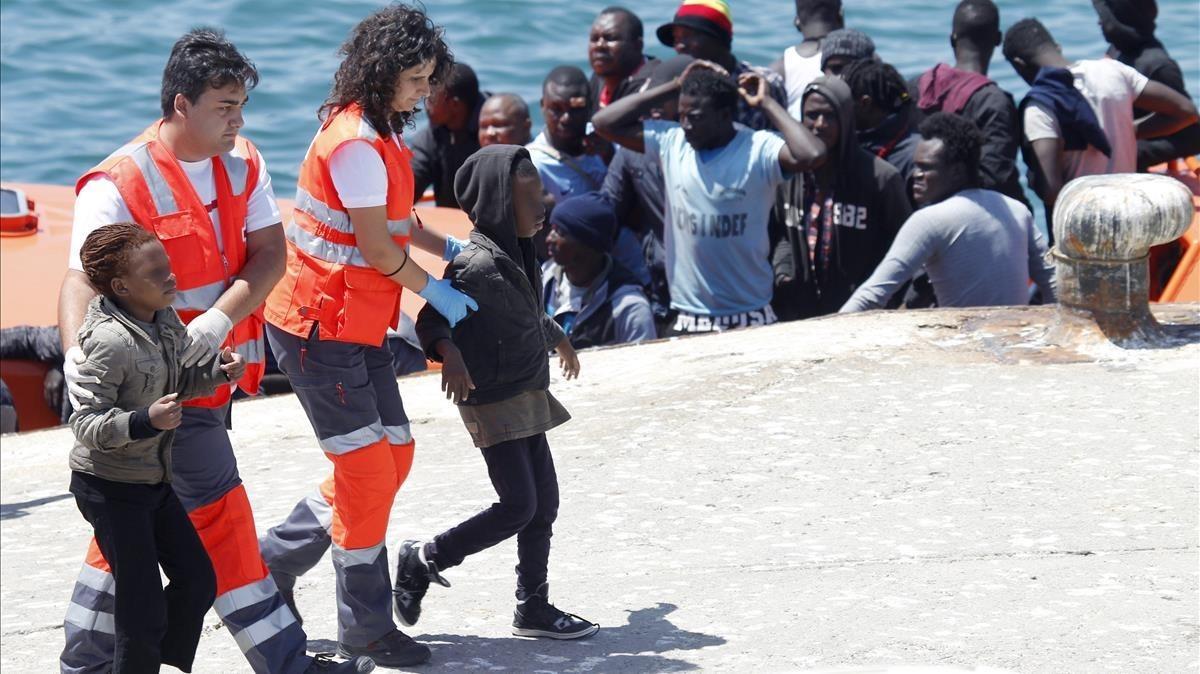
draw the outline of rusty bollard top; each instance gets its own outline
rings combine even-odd
[[[1157,327],[1148,307],[1148,255],[1150,247],[1175,240],[1185,232],[1193,217],[1192,194],[1181,182],[1168,177],[1144,174],[1114,174],[1082,177],[1069,182],[1060,193],[1053,214],[1059,303],[1065,309],[1089,311],[1107,337],[1118,343],[1141,339],[1154,339]]]

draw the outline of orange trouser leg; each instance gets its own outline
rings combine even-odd
[[[344,549],[370,548],[383,543],[391,510],[398,485],[396,464],[390,445],[383,439],[362,448],[342,454],[326,453],[334,465],[332,490],[323,486],[322,493],[332,492],[333,513],[331,535],[333,542]]]
[[[219,596],[233,589],[262,580],[268,572],[259,552],[257,536],[252,511],[244,487],[239,485],[214,502],[190,511],[189,516],[210,556],[216,576]]]

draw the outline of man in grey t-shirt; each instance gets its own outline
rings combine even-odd
[[[1028,279],[1034,279],[1048,303],[1056,300],[1054,270],[1045,260],[1046,244],[1028,209],[1017,201],[994,191],[978,188],[981,136],[972,122],[955,114],[937,113],[925,119],[920,126],[921,139],[914,154],[913,195],[920,208],[905,222],[885,257],[873,273],[840,309],[841,314],[883,307],[898,288],[925,267],[941,307],[955,307],[1029,304]]]

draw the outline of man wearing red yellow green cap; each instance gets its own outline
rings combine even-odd
[[[729,5],[725,0],[684,0],[677,10],[672,21],[658,27],[656,34],[662,44],[673,48],[676,52],[715,63],[724,68],[736,82],[742,73],[752,73],[762,77],[768,87],[768,95],[787,107],[787,96],[782,78],[774,71],[739,60],[731,51],[733,32],[732,16]],[[736,121],[754,130],[773,130],[773,126],[761,108],[748,105],[745,100],[739,100]]]

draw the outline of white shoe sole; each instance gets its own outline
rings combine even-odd
[[[538,638],[547,638],[561,640],[568,640],[584,638],[596,634],[600,628],[599,625],[593,625],[589,628],[580,632],[570,633],[564,633],[516,627],[512,628],[512,634],[516,636]]]

